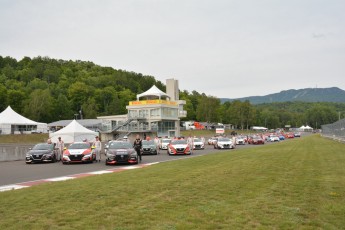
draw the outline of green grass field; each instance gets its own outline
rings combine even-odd
[[[33,143],[46,142],[49,137],[49,135],[47,134],[24,134],[18,135],[0,135],[0,143],[20,143],[24,144]]]
[[[309,136],[274,144],[245,149],[238,149],[230,151],[221,151],[205,156],[157,164],[149,167],[61,182],[37,185],[30,188],[0,193],[0,229],[211,229],[344,229],[345,223],[345,145],[325,139],[317,135]]]

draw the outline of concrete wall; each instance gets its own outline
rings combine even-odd
[[[31,148],[35,145],[31,144],[0,144],[0,162],[5,161],[12,161],[21,160],[25,161],[26,154],[29,150],[29,148]]]

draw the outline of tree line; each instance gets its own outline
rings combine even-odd
[[[94,118],[98,116],[127,114],[126,106],[129,101],[136,100],[136,95],[146,91],[154,84],[165,93],[167,87],[161,82],[150,76],[124,70],[115,69],[110,67],[103,67],[87,61],[58,60],[47,57],[24,58],[20,60],[9,57],[0,57],[0,111],[2,111],[9,105],[17,112],[33,120],[47,123],[67,119]],[[187,112],[186,120],[194,120],[232,124],[239,129],[247,129],[254,125],[272,128],[282,127],[289,125],[296,127],[307,124],[317,128],[324,124],[332,123],[345,114],[345,103],[314,103],[296,102],[276,103],[253,105],[248,102],[237,101],[221,103],[219,98],[195,91],[189,92],[185,90],[180,92],[180,99],[187,102],[184,108]]]

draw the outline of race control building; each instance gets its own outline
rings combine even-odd
[[[102,128],[101,136],[103,140],[110,140],[122,137],[126,135],[137,134],[153,136],[156,135],[161,136],[170,136],[168,137],[180,136],[180,118],[186,117],[187,112],[183,110],[183,106],[187,103],[183,100],[179,100],[179,93],[178,80],[172,79],[167,79],[166,84],[166,93],[163,92],[154,85],[150,89],[145,92],[138,94],[135,101],[130,101],[126,108],[128,111],[127,115],[108,116],[96,117],[102,120],[103,127]]]

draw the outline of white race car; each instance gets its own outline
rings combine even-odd
[[[201,139],[197,138],[194,138],[193,141],[193,149],[204,149],[204,144]]]
[[[244,137],[242,136],[237,136],[236,139],[236,144],[239,145],[244,145],[246,141]]]
[[[219,149],[234,149],[234,146],[232,140],[228,138],[218,138],[217,142],[215,143],[214,148]]]
[[[268,141],[273,142],[279,142],[280,140],[281,139],[277,136],[275,135],[271,135],[268,137]]]
[[[160,149],[166,150],[168,147],[167,146],[171,141],[171,139],[163,138],[165,139],[161,139],[160,144]]]

